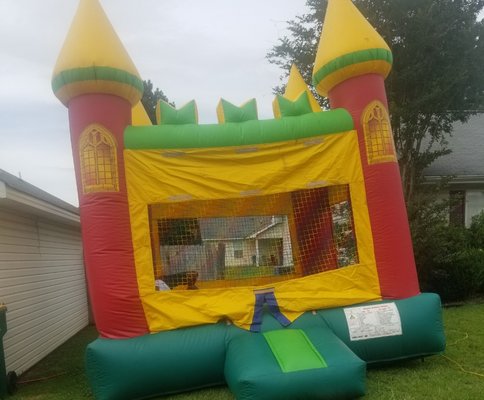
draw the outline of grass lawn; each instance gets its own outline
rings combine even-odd
[[[274,266],[253,266],[247,265],[247,266],[225,267],[225,279],[233,279],[237,280],[249,278],[269,276],[274,276]]]
[[[484,304],[469,304],[464,306],[444,309],[444,321],[447,338],[447,349],[444,355],[431,356],[423,361],[419,360],[405,361],[390,366],[368,369],[367,394],[363,399],[380,400],[444,399],[453,400],[475,400],[484,398]],[[71,400],[92,399],[84,373],[83,357],[86,344],[96,338],[96,333],[94,327],[88,327],[55,351],[19,378],[19,391],[7,400]],[[168,400],[233,400],[234,398],[226,387],[220,387],[172,396],[158,398]]]

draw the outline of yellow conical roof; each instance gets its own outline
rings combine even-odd
[[[318,92],[324,96],[336,85],[349,78],[369,73],[376,73],[386,77],[391,70],[392,58],[390,49],[383,39],[353,4],[351,0],[329,0],[313,71],[313,82]]]
[[[292,64],[287,85],[285,90],[284,97],[294,101],[300,96],[301,92],[306,91],[308,95],[309,100],[311,107],[314,112],[318,112],[322,111],[321,107],[316,99],[312,93],[309,89],[300,72],[296,66]]]
[[[84,93],[106,93],[120,96],[130,101],[132,105],[136,104],[141,97],[143,90],[143,83],[135,66],[107,17],[98,0],[80,0],[79,6],[59,56],[53,73],[52,86],[57,97],[65,104],[72,98]]]
[[[152,125],[152,123],[148,114],[146,110],[141,101],[140,100],[137,104],[132,107],[132,125],[135,126],[148,126]]]

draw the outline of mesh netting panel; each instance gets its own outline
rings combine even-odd
[[[150,205],[152,247],[154,258],[154,270],[158,290],[180,288],[188,289],[262,285],[317,273],[358,263],[358,258],[348,186],[340,185],[265,196],[258,196],[226,200],[197,201]]]

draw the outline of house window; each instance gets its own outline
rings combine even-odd
[[[484,211],[484,190],[465,190],[465,223],[466,227],[470,227],[473,217],[477,216]]]
[[[234,250],[234,258],[239,259],[243,258],[243,250]]]
[[[450,193],[450,204],[449,217],[449,221],[451,225],[460,226],[465,226],[465,206],[466,194],[464,190],[451,190]]]
[[[244,258],[244,243],[240,240],[233,242],[234,250],[234,258],[238,258],[239,259]]]
[[[110,132],[98,125],[94,125],[88,127],[81,135],[79,143],[80,170],[83,192],[85,194],[99,192],[114,192],[119,190],[116,150],[116,145],[115,140]]]
[[[243,258],[243,242],[241,241],[235,241],[233,244],[234,253],[234,257],[235,259],[239,259]]]
[[[390,123],[388,113],[384,105],[378,101],[374,101],[367,106],[363,114],[362,124],[363,128],[367,153],[368,164],[374,164],[386,162],[397,162],[394,143]]]

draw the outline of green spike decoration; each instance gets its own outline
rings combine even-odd
[[[156,112],[156,119],[158,125],[173,125],[198,124],[198,112],[195,100],[192,100],[181,107],[182,108],[177,109],[168,103],[164,101],[160,100],[157,105]]]
[[[239,107],[235,105],[224,99],[221,99],[218,104],[217,108],[217,112],[218,120],[220,124],[224,123],[235,122],[243,122],[258,119],[257,106],[255,98],[249,100]]]
[[[306,114],[313,112],[309,101],[309,98],[306,92],[302,92],[300,96],[294,101],[292,101],[280,95],[277,96],[273,104],[274,108],[275,108],[274,113],[276,115],[280,115],[281,117],[298,116]],[[277,109],[280,112],[276,112]]]

